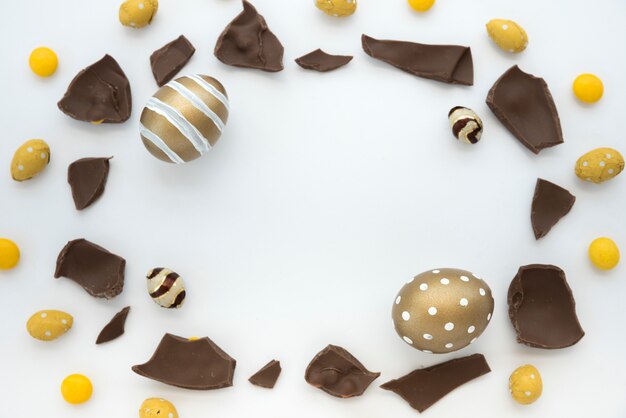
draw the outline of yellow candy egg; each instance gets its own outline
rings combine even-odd
[[[573,84],[573,92],[578,99],[586,103],[594,103],[598,101],[602,98],[604,89],[601,79],[592,74],[580,74],[575,80]]]
[[[73,318],[71,315],[61,311],[53,310],[42,310],[32,315],[27,323],[27,332],[34,338],[43,341],[49,341],[57,339],[68,331],[73,326]]]
[[[19,248],[13,241],[6,238],[0,238],[0,270],[7,270],[11,269],[15,267],[19,261],[20,257],[20,253]]]
[[[149,398],[144,401],[141,406],[139,412],[139,418],[178,418],[178,414],[174,405],[170,402],[164,399],[158,398]]]
[[[137,28],[141,28],[150,24],[157,12],[158,8],[158,0],[127,0],[120,5],[119,14],[119,19],[122,25]]]
[[[328,15],[336,17],[344,17],[352,15],[356,11],[357,7],[357,0],[316,0],[315,3],[317,8],[321,10]]]
[[[588,251],[589,257],[594,266],[603,270],[609,270],[615,267],[619,263],[620,257],[619,249],[615,242],[609,238],[602,237],[594,240],[590,245]]]
[[[519,53],[526,49],[528,42],[528,37],[524,29],[514,21],[502,19],[494,19],[489,21],[486,26],[489,37],[503,50],[513,53]]]
[[[511,375],[509,381],[509,387],[511,395],[516,402],[525,405],[530,404],[536,401],[542,394],[543,386],[541,377],[537,369],[531,365],[525,365],[516,369]]]
[[[625,164],[624,158],[617,150],[610,148],[597,148],[585,154],[578,159],[576,163],[575,170],[576,175],[582,180],[595,183],[601,183],[610,180],[618,175],[623,171]]]
[[[48,77],[55,73],[58,65],[58,58],[54,51],[46,47],[38,47],[31,52],[29,59],[29,65],[33,73],[41,77]]]
[[[91,398],[93,391],[93,387],[91,381],[86,376],[79,374],[73,374],[66,377],[61,384],[61,392],[64,399],[71,404],[80,404],[86,402]]]
[[[24,142],[16,151],[11,163],[11,176],[16,181],[23,181],[31,179],[45,169],[50,160],[50,149],[48,145],[45,141],[38,139],[34,139]]]
[[[429,10],[434,5],[435,1],[436,0],[408,0],[408,2],[411,8],[416,11],[420,12],[424,12]]]

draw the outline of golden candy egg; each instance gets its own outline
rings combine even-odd
[[[586,103],[594,103],[600,100],[603,95],[604,87],[600,78],[592,74],[580,74],[575,80],[572,87],[575,95],[578,99]]]
[[[524,29],[514,21],[502,19],[494,19],[489,21],[486,26],[489,37],[503,50],[513,53],[519,53],[526,49],[528,42],[528,37]]]
[[[58,65],[58,58],[56,54],[52,49],[45,47],[38,47],[32,51],[29,57],[29,65],[33,73],[41,77],[48,77],[55,73]]]
[[[533,365],[525,365],[516,369],[511,375],[509,381],[509,387],[511,395],[516,402],[525,405],[533,403],[541,396],[543,387],[541,377],[538,370]]]
[[[150,24],[158,10],[158,0],[126,0],[120,5],[119,14],[119,19],[122,25],[137,28],[141,28]]]
[[[61,393],[66,402],[73,404],[80,404],[86,402],[91,398],[93,391],[93,387],[91,381],[85,376],[81,374],[73,374],[66,377],[61,384]]]
[[[20,257],[20,252],[19,248],[16,243],[9,239],[5,238],[0,238],[0,270],[8,270],[14,268],[18,264]]]
[[[178,418],[178,414],[176,409],[172,403],[164,399],[158,398],[149,398],[144,401],[141,406],[139,412],[139,418]]]
[[[27,322],[27,331],[33,338],[44,341],[49,341],[57,339],[68,331],[73,326],[73,318],[71,315],[61,311],[55,310],[43,310],[33,314]]]
[[[45,169],[50,160],[50,149],[48,145],[45,141],[38,139],[32,139],[24,143],[16,150],[11,163],[11,175],[14,180],[19,181],[23,181],[31,179]]]
[[[625,164],[624,159],[620,152],[614,149],[605,147],[592,150],[580,157],[576,163],[575,170],[576,175],[582,180],[595,183],[601,183],[610,180],[618,175],[623,171]]]
[[[408,2],[411,8],[416,11],[420,12],[424,12],[430,10],[434,4],[436,0],[408,0]]]
[[[588,251],[589,258],[594,266],[603,270],[609,270],[615,267],[619,263],[620,257],[620,252],[618,246],[612,239],[604,237],[594,239],[590,245]]]
[[[352,15],[356,11],[357,7],[357,0],[316,0],[315,4],[317,8],[321,10],[328,15],[336,17],[344,17]]]

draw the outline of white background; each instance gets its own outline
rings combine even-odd
[[[427,417],[588,417],[626,417],[624,265],[604,274],[592,268],[585,253],[592,238],[607,235],[626,248],[624,216],[626,174],[600,186],[579,182],[572,170],[577,157],[596,147],[611,146],[626,151],[623,129],[626,62],[623,33],[626,10],[623,0],[587,1],[440,0],[428,14],[418,15],[402,0],[362,0],[355,16],[342,20],[325,16],[307,0],[256,0],[256,5],[285,46],[285,71],[275,74],[224,66],[211,54],[219,33],[242,8],[238,0],[163,0],[153,25],[137,31],[121,26],[117,19],[118,1],[0,1],[1,84],[0,197],[0,234],[18,241],[23,255],[18,269],[0,273],[3,295],[0,345],[2,417],[132,417],[145,397],[160,396],[175,402],[181,417],[366,418],[417,416],[401,398],[376,386],[415,369],[476,352],[484,353],[494,372],[458,389],[425,412]],[[150,53],[183,32],[198,50],[184,71],[202,73],[221,79],[231,99],[232,112],[224,136],[210,154],[186,166],[167,165],[151,157],[138,138],[138,119],[144,102],[157,90],[149,66]],[[435,267],[462,267],[484,276],[497,300],[493,322],[476,344],[452,355],[426,355],[404,344],[391,327],[390,310],[397,291],[409,277]],[[564,269],[576,297],[579,318],[587,334],[575,347],[549,352],[518,345],[507,316],[506,291],[520,264],[553,263]],[[547,80],[560,113],[566,143],[535,156],[518,143],[496,120],[483,102],[492,83],[513,64]],[[205,392],[185,391],[134,375],[130,367],[148,360],[164,332],[187,336],[209,336],[238,361],[234,388]],[[132,82],[133,118],[121,125],[91,125],[70,119],[55,107],[75,73],[108,53],[116,58]],[[378,38],[471,45],[475,67],[474,87],[451,86],[414,77],[365,56],[359,43],[362,32]],[[84,236],[127,259],[125,291],[112,301],[94,299],[69,279],[52,279],[57,254],[67,241]],[[337,400],[306,384],[302,376],[311,357],[329,343],[344,346],[380,377],[361,398]],[[532,193],[538,175],[567,188],[578,198],[573,210],[540,242],[534,240],[529,218]],[[106,192],[96,204],[82,212],[75,211],[66,179],[67,165],[78,158],[114,156]],[[161,309],[147,297],[144,274],[154,266],[170,266],[185,278],[189,298],[179,312]],[[52,161],[44,173],[32,181],[16,184],[8,174],[13,151],[29,138],[44,138],[52,148]],[[45,343],[32,339],[24,329],[27,318],[38,309],[61,309],[75,316],[74,328],[58,341]],[[503,54],[488,38],[483,24],[497,16],[517,20],[529,33],[530,47],[520,55]],[[514,404],[508,393],[508,375],[525,362],[537,365],[544,379],[544,396],[528,408]],[[447,111],[456,104],[471,107],[485,120],[483,140],[475,147],[456,142],[448,129]],[[329,74],[307,72],[292,60],[320,46],[328,52],[356,56],[349,66]],[[80,407],[64,403],[58,389],[63,377],[76,371],[90,376],[95,388],[93,399]],[[597,73],[605,82],[605,97],[593,107],[578,103],[571,92],[571,81],[581,72]],[[52,47],[60,57],[59,71],[49,79],[36,78],[26,65],[30,51],[41,44]],[[94,338],[114,314],[127,304],[132,306],[123,338],[97,347]],[[273,357],[281,360],[284,371],[273,391],[253,387],[245,380]]]

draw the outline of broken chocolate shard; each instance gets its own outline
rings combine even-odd
[[[353,58],[352,56],[332,55],[326,53],[320,49],[318,49],[296,59],[295,61],[301,68],[322,72],[332,71],[348,64]]]
[[[372,382],[379,377],[380,373],[371,372],[344,348],[332,345],[329,345],[317,354],[310,363],[307,368],[305,374],[305,380],[313,386],[318,388],[331,395],[341,398],[348,398],[362,395]]]
[[[453,84],[473,86],[473,62],[470,48],[456,45],[432,45],[401,41],[387,40],[378,40],[362,34],[362,46],[365,52],[372,57],[380,60],[411,74],[420,77]]]
[[[412,408],[422,412],[451,392],[455,389],[468,382],[490,372],[490,368],[482,354],[476,354],[451,360],[429,367],[416,370],[398,379],[393,380],[381,385],[382,389],[393,391],[407,401]]]
[[[188,39],[182,34],[178,38],[152,53],[150,57],[151,69],[158,86],[161,87],[170,81],[189,61],[195,52],[195,49]]]
[[[272,360],[252,376],[249,378],[249,382],[257,386],[270,389],[274,387],[282,370],[280,364],[280,362],[276,360]]]
[[[124,334],[125,330],[125,324],[128,314],[130,310],[130,306],[124,308],[113,317],[109,323],[105,326],[97,337],[96,344],[100,344],[111,341],[119,337]]]
[[[133,366],[132,370],[139,375],[170,385],[193,390],[207,390],[218,389],[232,386],[236,361],[227,354],[207,337],[192,340],[169,334],[165,334],[153,355],[147,363]]]
[[[531,212],[531,222],[536,240],[544,237],[559,220],[569,213],[575,202],[576,198],[567,190],[551,182],[538,178],[533,198]]]
[[[112,157],[106,158],[86,158],[80,159],[70,164],[68,168],[68,182],[70,185],[75,206],[77,210],[82,210],[86,208],[96,201],[104,192],[109,172],[109,161]]]
[[[124,271],[126,263],[124,259],[95,244],[84,239],[77,239],[68,242],[58,256],[54,278],[65,277],[70,279],[82,286],[84,290],[94,297],[110,299],[118,295],[122,292],[124,284]]]
[[[546,148],[555,146],[564,142],[558,113],[551,94],[546,83],[543,79],[524,72],[516,65],[505,72],[495,83],[489,92],[486,100],[487,104],[497,118],[520,142],[535,154]]]
[[[130,83],[116,60],[109,55],[105,55],[102,59],[82,70],[71,82],[64,96],[58,103],[59,109],[72,118],[82,121],[97,123],[120,123],[129,119],[132,106]]]
[[[566,280],[565,273],[558,266],[534,264],[520,267],[517,274],[511,283],[508,292],[509,317],[517,334],[517,342],[533,347],[549,349],[556,349],[568,347],[577,343],[585,334],[577,318],[573,294]]]
[[[248,1],[243,0],[243,11],[227,26],[218,39],[214,51],[215,56],[225,64],[240,67],[258,69],[270,72],[277,72],[283,70],[282,62],[284,49],[277,37],[270,31],[265,20]]]

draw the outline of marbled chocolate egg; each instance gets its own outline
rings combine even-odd
[[[474,111],[466,107],[456,106],[450,110],[448,116],[451,129],[453,134],[459,141],[470,144],[475,144],[480,140],[483,130],[483,122]]]
[[[167,308],[180,308],[184,301],[186,294],[183,279],[176,273],[170,269],[158,267],[149,271],[147,275],[147,286],[149,294],[153,301],[162,307]]]
[[[392,311],[393,322],[397,333],[409,345],[426,353],[449,353],[460,349],[474,342],[482,333],[490,322],[494,307],[494,299],[487,283],[474,274],[464,270],[448,268],[441,268],[422,273],[403,286],[395,300]]]
[[[140,132],[143,143],[151,154],[162,161],[179,164],[191,161],[198,158],[208,152],[221,136],[227,122],[229,111],[229,103],[226,91],[220,82],[211,77],[203,75],[187,75],[171,81],[165,85],[152,97],[148,101],[141,115]]]

